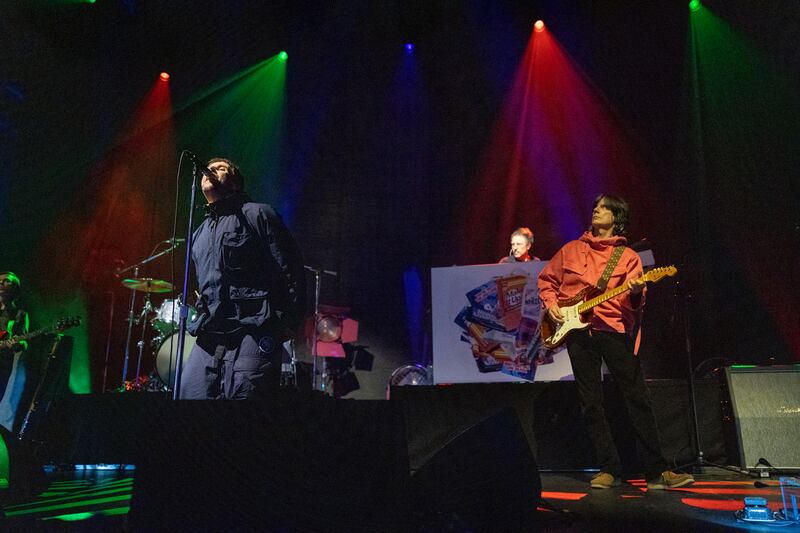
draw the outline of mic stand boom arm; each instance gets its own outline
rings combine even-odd
[[[118,277],[122,274],[133,269],[135,269],[156,259],[164,255],[172,252],[180,243],[180,241],[177,241],[168,248],[137,263],[128,266],[124,268],[116,269],[113,274]]]
[[[183,293],[180,304],[179,324],[175,364],[175,379],[173,387],[173,400],[180,400],[180,383],[182,372],[183,356],[185,341],[186,323],[188,315],[188,305],[185,303],[189,292],[188,287],[190,270],[191,252],[193,245],[193,217],[197,186],[197,177],[199,173],[199,169],[195,159],[192,159],[192,182],[189,206],[189,211],[186,241],[186,248],[183,285]]]

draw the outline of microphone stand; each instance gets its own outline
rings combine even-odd
[[[135,264],[115,270],[114,275],[119,278],[124,273],[135,268],[134,277],[138,277],[138,267],[146,264],[164,255],[172,252],[176,247],[180,245],[181,240],[176,240],[175,242],[171,242],[171,238],[158,244],[171,243],[170,247]]]
[[[134,311],[136,296],[136,289],[132,288],[131,291],[131,298],[127,323],[128,321],[127,329],[124,359],[122,375],[121,390],[125,392],[125,384],[127,380],[128,368],[130,353],[130,346],[133,324],[135,320],[134,315]],[[138,278],[139,266],[138,264],[134,266],[134,278]]]
[[[185,344],[186,323],[189,311],[189,306],[185,303],[189,293],[189,282],[191,253],[193,245],[193,218],[197,187],[197,177],[200,172],[195,158],[191,158],[192,164],[192,182],[189,206],[189,211],[186,242],[186,248],[183,285],[183,292],[180,300],[180,309],[178,335],[175,364],[175,378],[173,388],[173,400],[180,400],[180,385],[182,372],[183,356]]]
[[[317,348],[318,335],[317,332],[317,325],[319,318],[319,313],[321,286],[321,274],[327,274],[331,276],[338,276],[338,272],[321,269],[317,269],[307,265],[303,265],[305,269],[313,273],[315,278],[314,322],[312,336],[312,390],[317,390],[318,385],[317,380],[318,375],[317,366],[318,355]],[[325,381],[327,368],[325,357],[322,362],[322,372],[318,390],[324,393],[326,385]]]
[[[678,298],[680,294],[684,319],[684,335],[687,363],[689,394],[693,426],[694,448],[697,454],[694,461],[680,466],[676,469],[681,470],[692,467],[693,473],[700,474],[705,474],[705,467],[713,467],[739,473],[747,473],[738,468],[714,463],[706,460],[701,444],[695,387],[692,348],[690,332],[689,300],[692,296],[683,284],[678,279],[675,284],[674,298]]]
[[[112,332],[114,327],[115,293],[113,287],[109,290],[110,302],[109,322],[104,365],[103,370],[102,387],[101,392],[105,394],[106,390],[109,360],[111,351],[112,337]]]

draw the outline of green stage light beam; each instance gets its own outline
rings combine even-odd
[[[181,108],[178,124],[179,137],[184,145],[198,147],[211,156],[231,157],[242,169],[247,181],[247,190],[260,198],[263,192],[274,194],[280,182],[281,172],[281,151],[284,129],[286,63],[278,54],[228,78],[208,89]]]

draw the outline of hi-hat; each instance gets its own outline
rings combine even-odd
[[[172,291],[172,284],[164,280],[149,278],[133,278],[131,279],[123,279],[121,283],[124,287],[140,291],[154,293],[163,293]]]

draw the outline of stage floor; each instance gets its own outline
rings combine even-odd
[[[707,468],[704,474],[695,474],[695,484],[677,489],[649,491],[643,479],[629,479],[618,487],[606,490],[591,489],[587,483],[592,474],[560,473],[542,473],[543,487],[542,499],[545,504],[537,514],[542,531],[695,531],[764,530],[766,526],[737,521],[735,512],[743,508],[743,499],[748,496],[759,496],[767,499],[769,507],[774,511],[781,508],[781,493],[778,479],[761,479],[762,488],[756,487],[754,478],[720,469]]]
[[[647,491],[642,479],[632,479],[615,488],[607,490],[590,489],[587,483],[592,473],[561,472],[542,472],[543,494],[531,531],[555,532],[602,531],[681,531],[774,530],[777,525],[755,525],[738,521],[733,513],[742,508],[745,496],[760,496],[766,498],[771,509],[778,510],[781,505],[781,494],[777,478],[759,480],[766,486],[756,487],[754,478],[710,467],[704,474],[696,475],[696,483],[691,486],[667,491]],[[5,531],[121,531],[126,529],[126,519],[135,477],[135,470],[84,470],[79,471],[47,473],[46,490],[35,496],[27,496],[6,492],[1,496],[6,518]]]

